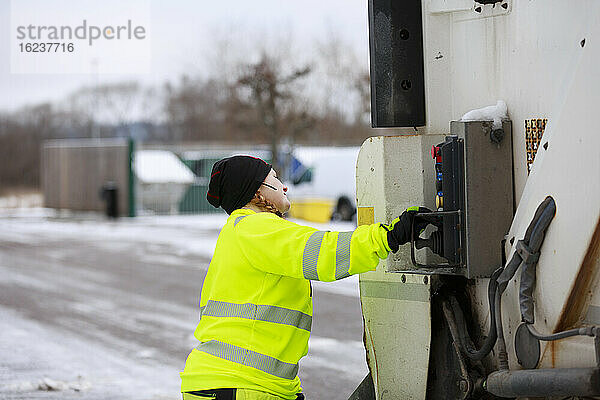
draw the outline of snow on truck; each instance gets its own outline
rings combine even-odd
[[[600,194],[600,136],[595,118],[600,102],[600,3],[594,1],[442,0],[413,1],[369,0],[372,126],[402,128],[400,135],[367,138],[360,150],[356,166],[358,224],[390,221],[410,205],[422,205],[432,209],[415,217],[428,223],[427,229],[369,273],[360,275],[360,292],[364,323],[364,338],[369,374],[349,398],[360,399],[596,398],[600,396]]]

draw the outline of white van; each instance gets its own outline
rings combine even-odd
[[[300,168],[296,170],[290,182],[286,182],[289,188],[288,197],[292,204],[290,216],[316,222],[325,222],[331,219],[344,220],[354,220],[356,213],[356,163],[360,147],[296,147],[293,152],[295,157],[301,164]]]

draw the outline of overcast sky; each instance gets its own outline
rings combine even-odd
[[[159,85],[168,80],[176,80],[183,72],[192,75],[201,74],[214,64],[216,39],[233,39],[243,49],[255,46],[253,41],[291,40],[298,59],[302,60],[312,51],[316,40],[326,41],[331,32],[353,47],[361,62],[368,66],[367,0],[239,0],[219,1],[197,0],[148,0],[150,5],[150,25],[148,29],[151,48],[150,73],[125,75],[109,74],[11,74],[9,35],[14,35],[10,27],[10,0],[0,0],[0,110],[12,110],[26,104],[60,100],[80,86],[113,81],[136,80],[148,85]],[[87,0],[57,0],[61,5],[69,1],[80,3]],[[60,12],[73,13],[69,7]],[[44,0],[46,5],[56,0]],[[70,15],[76,19],[79,15]]]

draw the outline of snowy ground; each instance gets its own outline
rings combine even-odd
[[[148,216],[110,221],[96,214],[72,214],[39,208],[0,208],[0,399],[179,399],[179,373],[183,367],[186,355],[197,343],[192,334],[197,322],[199,291],[225,215],[201,216]],[[357,277],[352,277],[338,282],[314,284],[314,320],[309,355],[301,361],[300,376],[308,399],[346,399],[366,374]],[[318,229],[353,230],[353,224],[337,223],[329,225],[315,225]]]

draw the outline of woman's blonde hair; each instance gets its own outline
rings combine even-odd
[[[268,200],[261,194],[257,192],[254,197],[250,202],[252,204],[264,211],[270,212],[275,214],[279,216],[279,217],[283,217],[283,215],[272,202]]]

